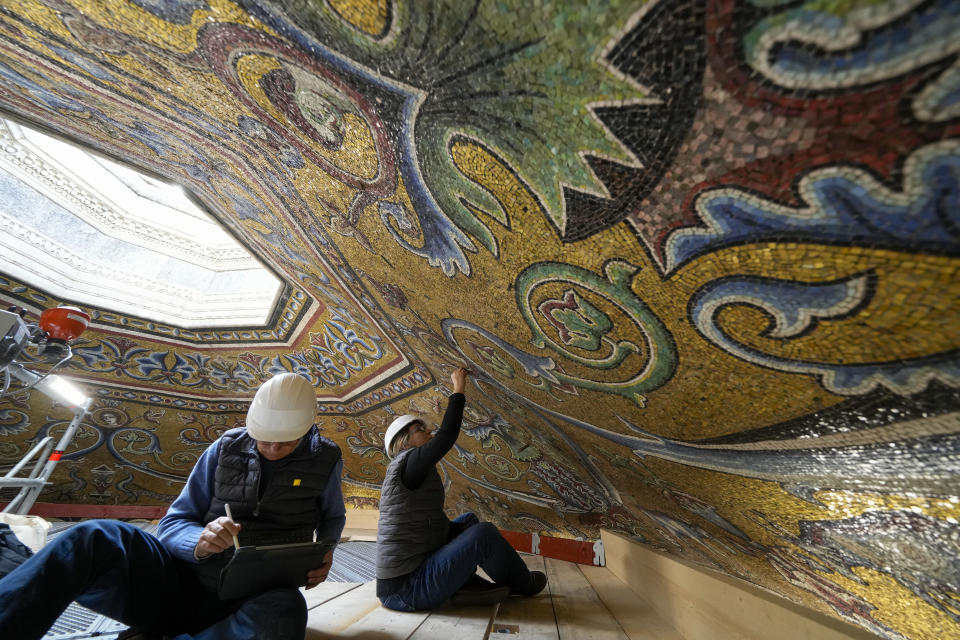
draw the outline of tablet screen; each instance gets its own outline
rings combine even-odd
[[[337,541],[331,540],[295,544],[252,547],[241,547],[221,572],[218,595],[223,600],[247,597],[272,589],[281,587],[296,588],[306,585],[308,571],[322,567],[324,556],[335,547]]]

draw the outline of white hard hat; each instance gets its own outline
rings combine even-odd
[[[406,427],[415,422],[423,422],[417,415],[407,414],[394,419],[387,430],[384,438],[385,448],[388,458],[391,457],[389,451],[393,441]]]
[[[296,440],[305,435],[315,421],[317,400],[315,391],[310,381],[299,375],[291,373],[283,373],[268,380],[259,387],[247,413],[246,426],[249,435],[258,441],[277,442],[286,442]]]

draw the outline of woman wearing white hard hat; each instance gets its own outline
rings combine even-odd
[[[432,609],[449,600],[458,605],[496,603],[511,594],[534,595],[547,586],[545,573],[528,570],[522,559],[492,524],[479,521],[473,513],[463,514],[451,523],[444,513],[444,487],[435,466],[453,446],[460,432],[465,398],[464,394],[467,369],[459,368],[451,374],[453,389],[442,424],[433,437],[418,416],[406,415],[394,420],[385,434],[385,446],[390,462],[382,485],[377,543],[377,594],[383,606],[394,610],[409,611]],[[478,565],[494,580],[493,584],[475,575]]]

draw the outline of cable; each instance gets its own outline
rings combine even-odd
[[[55,364],[35,382],[27,386],[24,386],[22,390],[30,390],[45,379],[64,363],[72,357],[72,349],[67,345],[67,355]]]
[[[25,384],[17,391],[26,391],[32,389],[52,374],[64,363],[72,357],[72,351],[68,345],[67,355],[55,364],[34,382],[30,384]],[[5,396],[9,387],[11,376],[8,370],[4,368],[3,372],[5,375],[3,390],[0,394],[0,398]]]

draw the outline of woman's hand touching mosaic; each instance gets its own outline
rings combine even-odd
[[[453,385],[453,393],[464,393],[466,377],[470,372],[466,367],[459,367],[451,373],[450,379]]]

